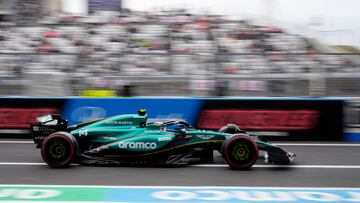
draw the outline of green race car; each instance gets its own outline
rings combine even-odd
[[[296,155],[267,142],[261,141],[258,137],[249,135],[234,124],[229,124],[218,131],[196,129],[184,120],[174,120],[163,122],[149,122],[145,110],[139,110],[137,114],[120,115],[79,124],[67,127],[67,120],[56,114],[39,117],[38,123],[31,126],[31,130],[34,142],[41,151],[42,158],[50,167],[59,168],[68,166],[74,162],[82,164],[117,164],[140,165],[182,165],[198,163],[205,163],[213,161],[213,151],[216,150],[221,153],[227,164],[233,169],[247,169],[254,165],[259,156],[259,150],[265,151],[264,156],[266,162],[280,164],[290,164]]]

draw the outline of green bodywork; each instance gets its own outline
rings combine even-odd
[[[92,149],[101,148],[97,151],[107,152],[113,156],[124,157],[151,155],[173,150],[191,148],[197,147],[216,150],[220,149],[225,139],[233,134],[206,130],[201,130],[190,127],[174,130],[167,129],[167,126],[162,125],[165,123],[147,123],[147,115],[129,114],[131,115],[119,115],[87,124],[78,124],[81,126],[69,132],[81,143],[80,149],[83,145]],[[268,143],[260,141],[256,141],[259,149],[264,149],[275,146]],[[119,151],[119,153],[112,153],[115,151]]]

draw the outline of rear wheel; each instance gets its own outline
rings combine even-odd
[[[223,146],[223,155],[225,160],[230,167],[230,168],[238,170],[243,170],[248,169],[253,165],[254,165],[258,157],[259,152],[255,141],[251,138],[244,135],[235,135],[224,141]]]
[[[78,148],[76,139],[70,134],[66,132],[56,132],[47,137],[42,144],[41,153],[43,159],[50,167],[57,168],[63,168],[69,166],[74,160],[76,156]]]

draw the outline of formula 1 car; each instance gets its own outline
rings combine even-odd
[[[61,115],[53,114],[37,118],[39,123],[31,125],[31,130],[34,142],[41,151],[42,158],[50,167],[57,168],[67,167],[74,162],[82,164],[125,164],[136,165],[140,164],[151,165],[183,165],[197,163],[204,163],[213,161],[213,151],[218,150],[222,155],[228,165],[233,169],[249,169],[257,160],[259,156],[259,150],[263,150],[265,161],[269,163],[290,164],[296,155],[281,148],[264,141],[255,136],[251,136],[234,124],[229,124],[218,131],[200,130],[193,127],[184,120],[174,120],[163,122],[148,122],[146,110],[139,110],[138,114],[120,115],[108,118],[95,120],[67,127],[68,122]]]

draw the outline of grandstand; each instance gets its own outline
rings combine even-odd
[[[357,52],[336,48],[331,48],[316,41],[288,32],[276,26],[259,26],[247,21],[239,21],[227,20],[224,16],[192,14],[182,10],[155,13],[126,11],[119,15],[99,14],[87,17],[78,17],[62,15],[51,16],[40,20],[34,24],[20,25],[3,25],[0,30],[0,57],[1,95],[58,96],[78,96],[82,90],[95,89],[117,91],[119,95],[124,95],[124,89],[131,89],[131,95],[138,96],[291,96],[358,96],[360,92],[358,81],[359,56]]]

